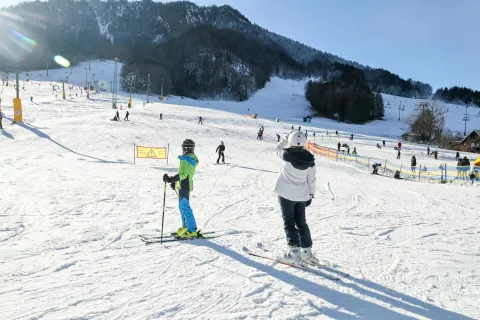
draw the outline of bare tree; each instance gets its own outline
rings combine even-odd
[[[436,101],[431,101],[427,102],[422,102],[417,105],[417,111],[410,120],[409,123],[411,128],[411,132],[418,134],[425,140],[438,139],[440,138],[445,128],[445,116],[444,118],[445,111],[443,107]]]

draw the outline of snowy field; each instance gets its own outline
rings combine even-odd
[[[477,186],[428,184],[373,176],[348,165],[317,157],[317,195],[308,211],[308,219],[317,255],[326,264],[351,275],[336,282],[308,273],[246,255],[241,247],[255,249],[258,243],[277,251],[286,248],[281,216],[273,188],[280,162],[273,154],[276,133],[287,133],[304,110],[289,110],[274,91],[291,96],[291,106],[308,108],[301,96],[302,84],[275,79],[246,103],[192,101],[180,98],[144,105],[145,97],[136,95],[129,121],[112,122],[113,113],[109,94],[93,94],[89,101],[75,87],[67,100],[56,99],[49,82],[41,82],[33,77],[22,92],[24,124],[11,125],[13,87],[2,88],[2,109],[6,115],[0,141],[0,305],[2,319],[310,319],[480,319],[480,234]],[[181,143],[186,137],[196,141],[199,161],[191,203],[200,228],[223,235],[216,239],[177,243],[145,245],[137,235],[159,232],[163,191],[162,175],[176,172]],[[376,123],[360,126],[337,127],[337,122],[315,119],[308,131],[323,132],[327,129],[382,136],[382,131],[375,131]],[[171,144],[170,161],[139,159],[133,164],[133,142],[139,145],[162,147]],[[175,192],[166,190],[165,230],[170,231],[179,227],[180,221]],[[354,139],[360,154],[393,150],[375,150],[372,144],[377,138],[365,136]],[[226,165],[215,166],[215,150],[221,140],[226,144]],[[85,69],[73,68],[72,80],[82,85]],[[243,115],[256,112],[262,118],[262,111],[255,110],[257,104],[263,108],[264,118],[254,120]],[[256,132],[262,124],[265,128],[266,140],[256,141]],[[91,68],[99,73],[106,63],[94,63]],[[205,125],[197,125],[197,116],[205,117]],[[127,106],[127,97],[122,95],[119,104]],[[420,158],[425,147],[417,146]],[[272,121],[277,116],[283,120],[279,123]]]

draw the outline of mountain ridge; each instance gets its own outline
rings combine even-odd
[[[159,50],[160,46],[170,46],[169,42],[185,34],[190,30],[206,25],[210,25],[218,29],[227,30],[239,39],[238,34],[242,34],[246,42],[257,41],[260,45],[260,50],[267,51],[276,50],[278,55],[287,55],[304,67],[292,69],[287,66],[271,64],[263,67],[270,69],[266,79],[273,75],[289,77],[317,77],[327,79],[335,70],[335,63],[347,64],[363,70],[372,90],[396,95],[414,97],[426,97],[432,94],[431,86],[420,82],[402,79],[398,76],[382,69],[371,68],[360,64],[308,46],[265,29],[251,22],[237,10],[228,5],[218,6],[200,6],[188,1],[162,3],[149,0],[136,1],[118,0],[52,0],[45,2],[29,2],[9,7],[6,11],[24,19],[25,27],[18,32],[36,40],[37,46],[25,54],[9,36],[11,46],[21,53],[12,55],[7,59],[0,57],[0,66],[17,65],[22,68],[40,69],[56,55],[62,55],[74,63],[94,58],[112,59],[116,57],[124,61],[129,61],[128,65],[136,64]],[[256,84],[246,91],[252,92],[260,88],[263,81],[258,81],[252,77],[247,81]],[[229,98],[243,100],[243,95],[234,92]],[[238,47],[235,52],[230,53],[235,56],[245,56]],[[247,65],[252,75],[256,64],[249,64],[242,60]],[[193,61],[184,61],[183,66],[187,75],[187,66]],[[149,89],[156,92],[160,92],[160,87],[155,85]],[[204,95],[214,95],[212,91],[206,91]],[[219,48],[211,48],[213,53]],[[212,35],[217,31],[209,31]],[[23,61],[16,57],[23,57]],[[178,65],[171,69],[178,69]]]

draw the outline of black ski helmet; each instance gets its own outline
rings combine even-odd
[[[189,139],[185,139],[182,144],[182,148],[183,152],[188,153],[194,152],[195,148],[195,142],[193,140]]]

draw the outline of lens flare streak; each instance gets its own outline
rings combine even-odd
[[[70,62],[66,59],[63,57],[59,55],[57,55],[54,57],[54,61],[61,66],[67,68],[70,66]]]

